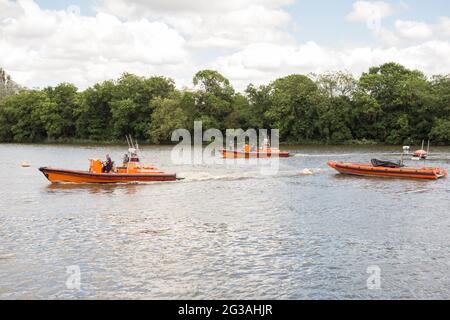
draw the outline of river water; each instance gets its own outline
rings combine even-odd
[[[341,176],[326,166],[327,160],[352,161],[367,161],[386,153],[399,152],[399,147],[328,147],[295,146],[290,149],[298,153],[295,157],[280,160],[278,174],[267,176],[257,168],[244,165],[228,166],[217,164],[191,166],[171,164],[171,146],[143,147],[142,156],[146,161],[186,178],[180,181],[150,184],[115,185],[51,185],[37,169],[41,166],[87,169],[89,157],[103,158],[107,152],[118,163],[124,150],[122,146],[27,145],[1,144],[0,149],[0,278],[0,299],[53,299],[57,298],[106,299],[120,298],[131,299],[408,299],[450,298],[450,180],[428,181]],[[428,165],[450,167],[450,148],[435,148],[441,160],[429,161]],[[22,161],[30,162],[31,168],[21,168]]]

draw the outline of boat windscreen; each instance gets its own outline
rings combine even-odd
[[[400,168],[405,166],[399,161],[382,160],[376,159],[372,159],[371,162],[374,167],[378,167],[395,168]]]

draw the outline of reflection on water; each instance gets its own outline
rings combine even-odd
[[[257,169],[240,166],[228,168],[219,165],[197,166],[174,165],[170,163],[170,147],[146,147],[143,156],[148,162],[184,177],[182,181],[152,184],[110,185],[50,184],[36,168],[44,165],[80,169],[87,169],[87,159],[109,153],[114,160],[122,158],[123,148],[41,145],[1,145],[0,159],[5,168],[0,173],[3,182],[0,189],[0,298],[214,298],[286,298],[290,299],[379,298],[450,298],[450,255],[447,248],[450,238],[450,218],[448,214],[449,180],[430,181],[356,177],[339,175],[325,165],[327,160],[354,161],[367,161],[379,154],[397,152],[395,147],[322,147],[295,146],[290,149],[299,151],[301,155],[281,161],[277,176],[264,176]],[[81,291],[69,290],[65,285],[68,275],[65,268],[76,265],[81,270]],[[377,265],[381,270],[381,290],[367,290],[367,267]],[[450,156],[450,148],[435,150],[445,156]],[[31,162],[32,168],[20,168],[20,162]],[[433,161],[431,165],[446,166],[447,162]]]
[[[86,184],[64,183],[59,183],[57,184],[49,184],[45,187],[48,193],[56,193],[65,191],[69,193],[80,192],[88,192],[93,194],[102,193],[113,193],[117,191],[120,191],[131,195],[137,193],[138,184]]]

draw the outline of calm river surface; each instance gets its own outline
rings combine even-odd
[[[227,299],[345,299],[388,298],[411,299],[450,298],[450,180],[426,181],[340,176],[326,166],[326,160],[367,161],[383,153],[398,152],[399,147],[324,147],[296,146],[291,149],[301,154],[288,159],[281,159],[279,173],[274,176],[265,176],[256,168],[240,165],[231,168],[221,165],[175,165],[170,162],[171,147],[143,147],[142,158],[148,162],[187,178],[183,181],[138,185],[51,185],[37,169],[41,166],[88,169],[88,158],[103,158],[107,152],[119,163],[125,147],[0,144],[0,299],[104,298],[159,299]],[[367,281],[374,266],[380,270],[380,290],[368,290]],[[80,270],[81,282],[79,290],[66,284],[74,267]],[[450,168],[450,161],[442,159],[427,164]],[[434,148],[444,158],[450,158],[450,148]],[[19,166],[24,161],[31,163],[30,169]]]

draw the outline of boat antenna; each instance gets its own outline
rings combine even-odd
[[[426,161],[429,154],[430,146],[430,139],[428,139],[428,143],[426,157],[425,155],[424,162],[424,167],[426,162]]]
[[[132,136],[130,134],[129,136],[130,146],[131,148],[135,148]]]

